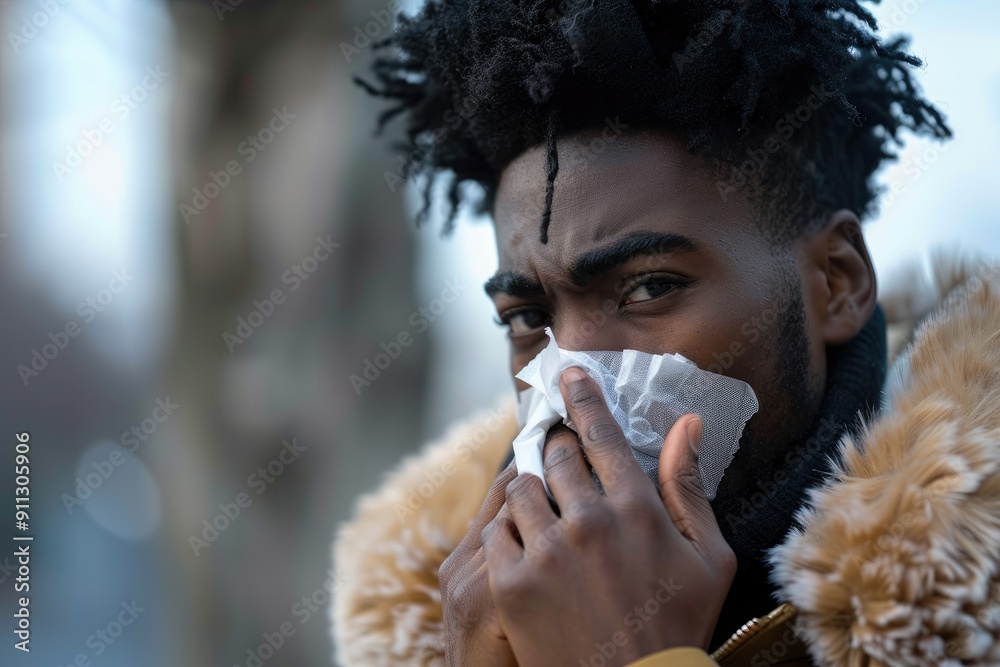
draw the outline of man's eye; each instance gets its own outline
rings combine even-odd
[[[508,326],[510,335],[515,337],[532,333],[542,328],[548,324],[548,315],[545,311],[536,309],[520,309],[506,311],[499,316],[498,324]]]
[[[681,286],[681,283],[675,280],[659,277],[645,278],[644,281],[637,284],[632,288],[627,288],[625,293],[626,295],[624,302],[626,304],[647,301],[663,295]]]

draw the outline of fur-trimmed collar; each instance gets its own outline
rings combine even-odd
[[[772,554],[773,578],[799,612],[800,623],[814,660],[821,665],[849,665],[862,657],[890,665],[1000,665],[1000,284],[992,269],[986,268],[950,295],[943,306],[918,329],[913,342],[894,369],[883,414],[855,438],[842,442],[842,463],[825,486],[813,492],[799,517],[801,526]]]

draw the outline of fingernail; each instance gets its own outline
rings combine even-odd
[[[688,438],[690,448],[695,457],[698,455],[703,428],[702,420],[700,418],[696,418],[689,421],[686,427],[686,431]]]

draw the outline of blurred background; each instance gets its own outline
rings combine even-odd
[[[480,285],[497,267],[491,225],[464,212],[453,236],[442,240],[439,221],[416,230],[414,188],[393,183],[397,160],[372,133],[379,106],[349,81],[371,61],[370,42],[390,35],[393,1],[311,1],[6,0],[0,49],[2,197],[0,222],[0,444],[3,448],[0,608],[4,617],[0,665],[62,665],[149,666],[248,665],[264,634],[290,622],[296,633],[263,662],[269,666],[332,664],[326,591],[332,573],[329,545],[336,525],[397,461],[475,407],[491,405],[511,389],[504,338]],[[1000,6],[991,0],[890,0],[875,9],[887,33],[910,32],[927,67],[918,74],[928,96],[945,109],[957,138],[947,145],[910,141],[899,162],[881,173],[887,192],[867,234],[883,283],[936,248],[1000,254],[1000,193],[993,163],[1000,151],[1000,54],[995,42]],[[31,433],[32,635],[30,656],[14,650],[13,464],[15,433]],[[372,381],[351,381],[404,331],[414,339]],[[451,285],[459,296],[441,312],[419,316]]]

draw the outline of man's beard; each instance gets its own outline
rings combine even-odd
[[[816,418],[822,392],[810,380],[810,350],[805,309],[801,288],[797,281],[790,283],[781,312],[785,314],[779,325],[776,341],[773,378],[774,382],[767,394],[778,399],[783,407],[772,416],[770,425],[765,425],[753,417],[746,425],[737,453],[723,476],[712,504],[718,508],[732,508],[761,489],[760,485],[770,482],[789,448],[799,442],[812,427]],[[771,431],[779,424],[797,424],[790,433],[785,433],[779,438]]]

